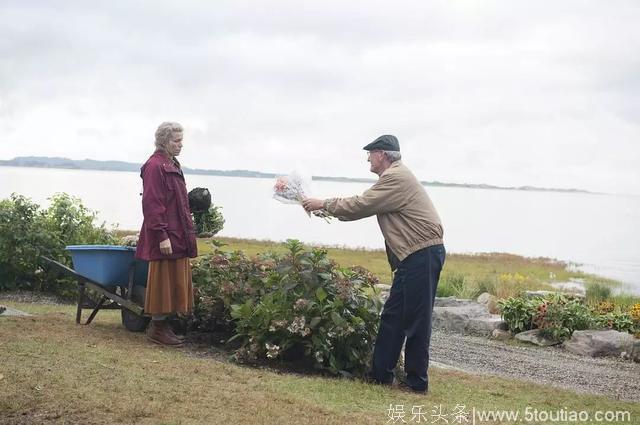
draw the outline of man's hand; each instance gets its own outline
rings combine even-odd
[[[166,239],[166,240],[161,241],[159,245],[160,246],[160,250],[163,255],[171,255],[172,253],[172,249],[170,239]]]
[[[317,210],[323,209],[324,205],[324,200],[311,198],[307,198],[302,203],[305,210],[309,212]]]

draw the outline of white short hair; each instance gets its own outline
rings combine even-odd
[[[388,156],[387,157],[392,163],[401,159],[401,153],[398,151],[383,151],[384,155]]]
[[[163,122],[157,129],[155,133],[155,145],[157,149],[165,150],[168,143],[176,139],[176,137],[183,133],[183,127],[179,123],[175,122]]]

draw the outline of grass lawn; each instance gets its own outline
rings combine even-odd
[[[268,369],[246,367],[234,364],[204,347],[188,347],[181,349],[161,348],[146,342],[142,334],[128,332],[121,326],[118,311],[101,311],[90,326],[75,325],[73,306],[28,304],[5,301],[0,303],[37,315],[29,318],[0,318],[0,383],[2,390],[0,401],[0,422],[6,424],[77,423],[87,424],[118,423],[162,424],[216,423],[313,424],[388,423],[388,407],[405,410],[405,421],[411,424],[411,410],[422,408],[422,423],[433,420],[432,410],[441,406],[443,414],[452,414],[456,406],[465,406],[464,411],[470,413],[473,408],[520,411],[523,416],[527,407],[541,411],[569,410],[594,412],[600,410],[629,412],[631,423],[640,423],[640,404],[620,402],[602,397],[584,395],[523,382],[464,374],[460,372],[432,369],[430,373],[431,392],[425,397],[355,381],[280,373]]]

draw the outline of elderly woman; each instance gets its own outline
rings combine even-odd
[[[158,128],[155,134],[155,152],[140,169],[143,182],[142,206],[144,218],[135,257],[149,262],[149,269],[144,311],[152,317],[151,324],[147,332],[147,338],[154,343],[170,346],[180,346],[183,340],[173,332],[167,320],[173,315],[190,313],[193,308],[193,292],[189,259],[198,256],[194,228],[188,204],[188,197],[184,176],[177,158],[183,146],[183,128],[179,123],[164,122]]]

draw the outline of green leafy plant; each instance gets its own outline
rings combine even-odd
[[[549,337],[556,340],[561,341],[570,337],[575,330],[582,330],[591,328],[594,323],[594,319],[592,311],[586,306],[576,299],[568,298],[565,295],[555,294],[540,301],[540,303],[537,308],[538,312],[532,321],[536,327],[542,329],[544,334]]]
[[[43,255],[71,266],[71,260],[65,249],[66,245],[83,244],[106,244],[115,243],[113,232],[106,229],[105,224],[95,226],[96,213],[82,206],[81,201],[66,194],[57,194],[50,198],[51,204],[46,210],[25,197],[13,193],[10,198],[0,201],[0,290],[23,289],[47,292],[67,297],[76,296],[76,283],[57,274],[47,273],[39,256]]]
[[[595,320],[598,326],[603,328],[616,330],[622,332],[627,332],[632,333],[636,330],[633,319],[630,313],[626,312],[613,312],[600,316]]]
[[[304,361],[317,368],[346,376],[362,375],[367,371],[378,324],[381,304],[377,296],[371,296],[378,279],[362,267],[342,268],[327,257],[327,252],[322,249],[307,250],[298,240],[287,240],[285,254],[266,254],[250,259],[241,252],[228,253],[218,250],[199,259],[193,266],[193,279],[196,290],[195,327],[203,330],[226,329],[235,334],[229,341],[241,344],[234,354],[236,360],[246,362],[265,360]]]
[[[194,224],[197,235],[201,237],[210,237],[215,235],[222,230],[225,222],[225,220],[221,211],[222,208],[218,206],[211,206],[208,211],[200,212],[194,212],[193,215]]]
[[[533,319],[537,313],[538,302],[523,298],[512,297],[504,300],[499,300],[498,305],[503,319],[507,324],[511,332],[516,333],[532,329],[533,327]]]
[[[567,339],[577,330],[604,328],[617,330],[623,332],[635,333],[639,331],[635,317],[635,312],[640,312],[640,308],[636,310],[622,311],[609,302],[599,304],[596,308],[592,309],[585,305],[581,299],[559,294],[553,294],[543,298],[539,297],[531,299],[521,298],[511,298],[499,302],[503,318],[507,323],[511,331],[518,332],[530,329],[541,329],[546,336],[559,341]]]

